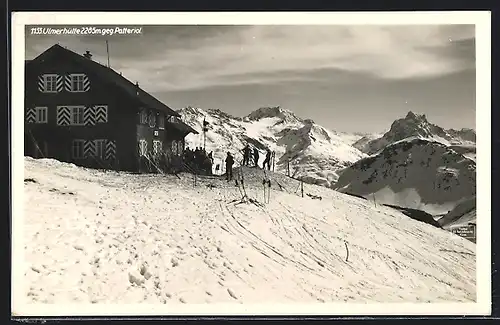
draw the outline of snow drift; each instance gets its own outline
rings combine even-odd
[[[141,175],[86,169],[53,160],[25,158],[24,232],[26,300],[33,303],[140,303],[178,304],[203,303],[380,302],[471,302],[476,300],[475,245],[459,236],[407,217],[398,211],[318,186],[305,184],[302,198],[296,181],[278,174],[272,174],[270,204],[262,204],[262,171],[244,168],[245,186],[248,196],[255,199],[254,203],[238,204],[241,197],[239,187],[218,178],[200,178],[195,188],[193,176]]]
[[[455,208],[458,204],[475,196],[476,192],[476,166],[475,162],[443,144],[416,138],[397,142],[387,147],[377,154],[361,160],[341,172],[339,179],[335,186],[337,190],[365,197],[378,202],[403,207],[421,210],[433,215],[444,214]]]

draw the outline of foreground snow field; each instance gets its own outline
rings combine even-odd
[[[24,236],[25,240],[25,294],[29,301],[39,303],[91,302],[96,303],[210,303],[223,302],[246,303],[331,302],[476,302],[476,249],[474,244],[447,231],[413,220],[394,210],[318,186],[304,184],[304,198],[300,197],[300,190],[296,181],[277,174],[272,177],[270,204],[263,204],[262,170],[245,169],[245,181],[248,195],[261,203],[235,204],[241,197],[238,187],[219,179],[198,179],[194,188],[193,176],[136,175],[85,169],[56,161],[25,158]],[[277,181],[285,188],[280,192]]]

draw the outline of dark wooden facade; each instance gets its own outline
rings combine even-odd
[[[174,156],[183,152],[185,136],[192,132],[198,133],[181,121],[177,113],[140,88],[138,84],[132,83],[115,71],[92,60],[90,54],[80,55],[55,44],[32,61],[26,61],[25,82],[25,156],[45,157],[89,167],[131,171],[153,171],[151,165],[156,166],[166,156]]]

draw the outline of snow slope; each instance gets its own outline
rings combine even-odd
[[[166,304],[217,303],[364,302],[469,302],[476,300],[475,257],[475,244],[451,233],[409,218],[397,211],[315,185],[304,184],[304,199],[297,195],[297,181],[277,174],[273,178],[269,204],[237,204],[241,196],[236,185],[216,178],[198,179],[194,188],[193,176],[139,175],[93,170],[51,160],[25,158],[24,230],[26,266],[24,270],[26,299],[33,303],[153,303]],[[262,202],[262,171],[244,168],[247,195]]]
[[[439,223],[446,229],[450,229],[456,227],[464,226],[470,223],[476,224],[476,215],[477,211],[476,206],[476,195],[458,205],[452,210],[441,218],[439,219]]]
[[[446,145],[458,145],[475,146],[476,135],[474,130],[470,129],[454,130],[446,130],[434,124],[429,123],[425,115],[418,115],[410,111],[405,118],[398,119],[393,122],[390,128],[382,137],[376,138],[364,137],[352,145],[359,150],[368,154],[374,154],[391,144],[411,137],[416,137],[423,138],[442,143]]]
[[[361,160],[341,172],[339,179],[334,188],[342,192],[346,192],[376,200],[377,202],[425,211],[430,214],[435,215],[447,213],[460,203],[471,198],[476,195],[476,165],[474,160],[468,158],[443,144],[422,139],[414,138],[396,142],[385,148],[376,155]]]
[[[235,154],[237,162],[242,160],[241,150],[248,143],[260,151],[259,163],[261,167],[265,158],[265,151],[268,147],[276,152],[276,171],[285,172],[289,159],[291,172],[297,177],[303,176],[305,181],[322,185],[329,186],[338,179],[337,171],[366,156],[357,149],[351,146],[353,139],[353,135],[331,131],[324,128],[309,119],[304,120],[298,117],[290,111],[279,107],[263,107],[242,118],[231,116],[219,110],[210,109],[206,111],[199,108],[188,107],[179,110],[185,123],[200,131],[199,135],[190,135],[186,137],[187,145],[192,148],[203,146],[202,124],[204,119],[209,123],[209,130],[206,135],[206,147],[208,152],[213,151],[216,164],[221,164],[228,150]]]

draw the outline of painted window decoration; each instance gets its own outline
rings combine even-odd
[[[158,155],[162,153],[162,142],[159,140],[153,140],[153,153],[154,155]]]
[[[65,87],[67,91],[72,92],[86,92],[90,90],[90,82],[88,78],[85,74],[78,73],[76,74],[70,74],[65,76]]]
[[[154,111],[151,110],[149,116],[149,125],[152,129],[153,128],[156,126],[156,116],[154,112]]]
[[[146,140],[145,139],[141,139],[139,142],[139,156],[147,156],[148,152],[148,144]]]
[[[158,125],[159,129],[164,129],[165,127],[165,118],[163,113],[159,113],[158,118]]]
[[[147,110],[145,109],[141,109],[140,116],[140,123],[143,124],[148,124],[148,119]]]
[[[55,93],[59,92],[63,90],[63,77],[57,74],[43,74],[38,77],[38,89],[40,92],[49,93]]]
[[[81,159],[85,158],[85,140],[78,139],[74,139],[72,142],[72,158],[75,159]]]

